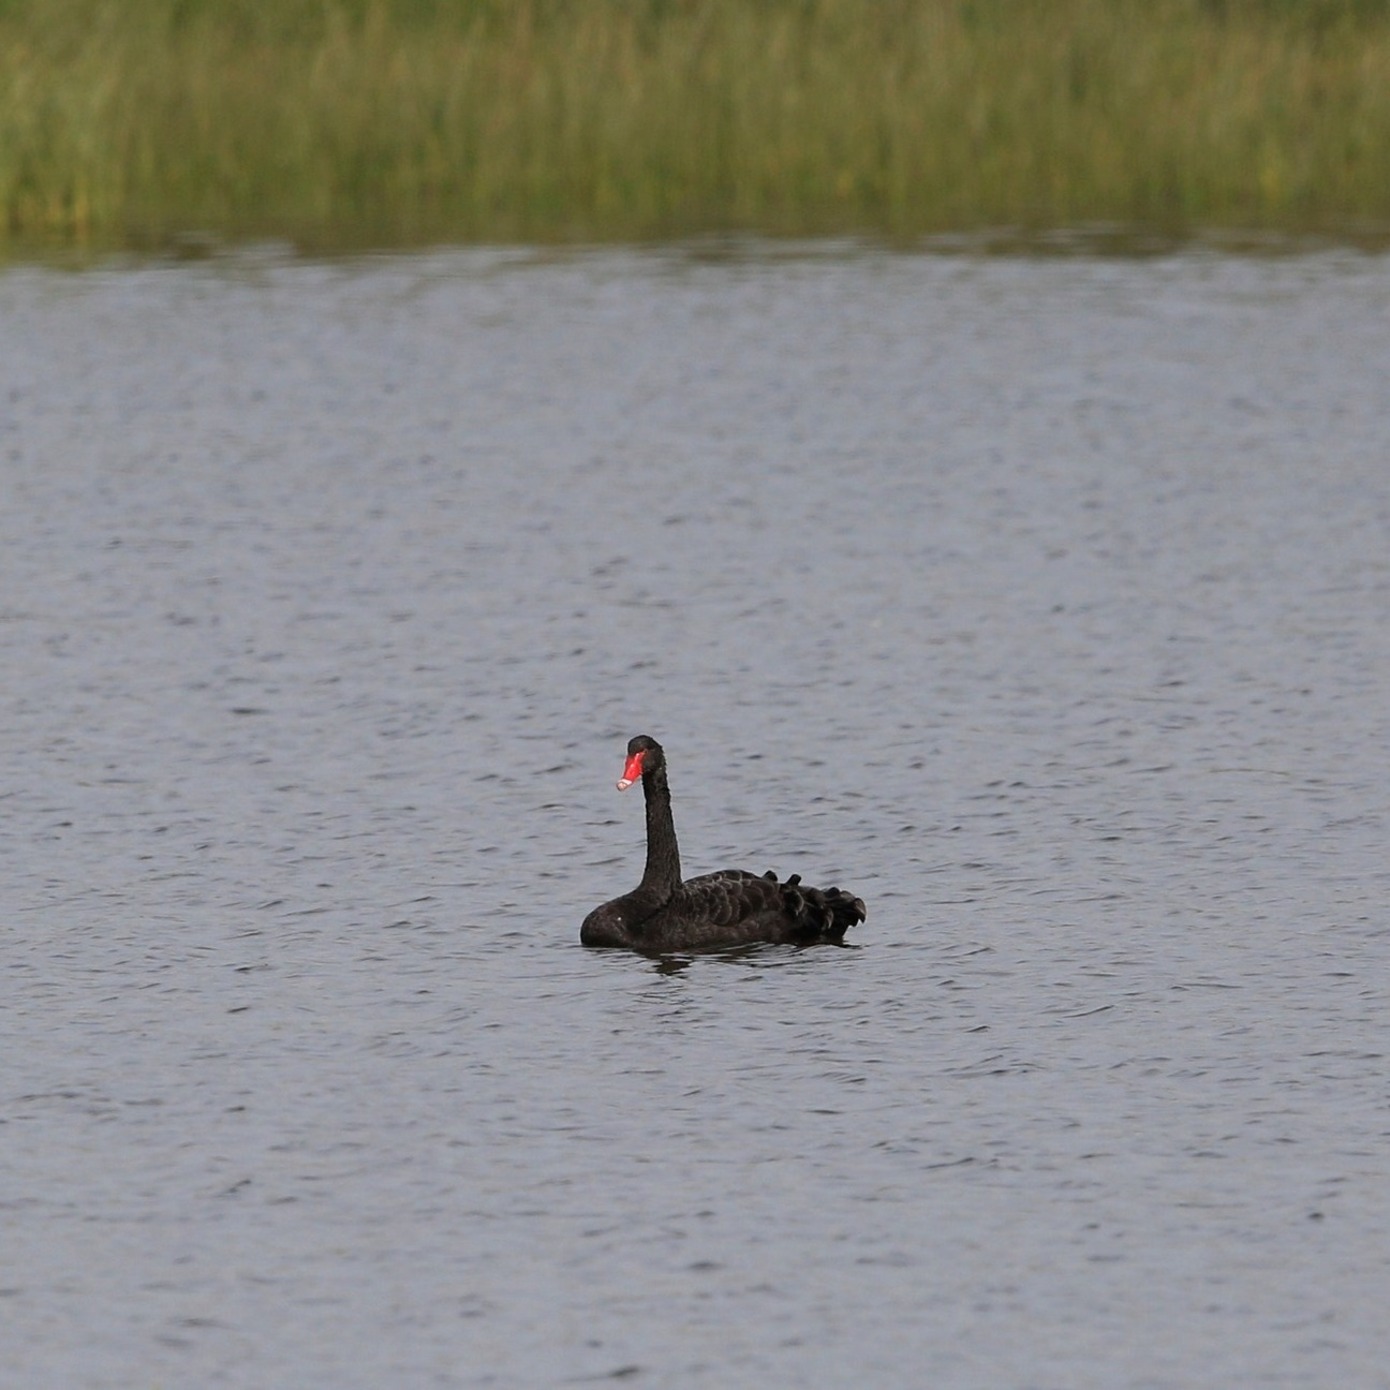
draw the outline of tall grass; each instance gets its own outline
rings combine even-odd
[[[283,236],[312,247],[447,240],[644,238],[729,229],[806,234],[863,230],[893,237],[1000,226],[1039,229],[1100,221],[1174,231],[1227,226],[1339,232],[1390,227],[1390,0],[275,0],[0,0],[0,237],[12,243],[135,244],[199,229],[225,237]]]

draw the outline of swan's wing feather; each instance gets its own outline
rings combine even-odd
[[[675,900],[668,906],[678,910],[679,916],[723,926],[730,926],[765,913],[781,911],[781,893],[775,878],[762,877],[740,870],[723,870],[684,881]]]

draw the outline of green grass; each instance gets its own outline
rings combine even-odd
[[[0,239],[19,247],[159,245],[188,233],[289,239],[309,249],[445,241],[649,239],[729,230],[802,235],[860,232],[893,238],[1007,227],[1025,231],[1103,223],[1178,235],[1219,228],[1356,235],[1390,229],[1390,0],[274,0],[0,0]]]

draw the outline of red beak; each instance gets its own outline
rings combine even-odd
[[[644,752],[640,751],[631,755],[627,759],[622,777],[617,784],[617,789],[621,791],[625,790],[641,777],[643,769],[643,762]]]

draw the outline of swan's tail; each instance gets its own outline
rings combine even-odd
[[[796,943],[841,942],[850,928],[866,919],[866,909],[862,900],[836,887],[821,890],[801,884],[800,875],[795,874],[779,884],[785,912],[791,924],[787,939]],[[776,882],[776,875],[770,871],[763,876]]]

